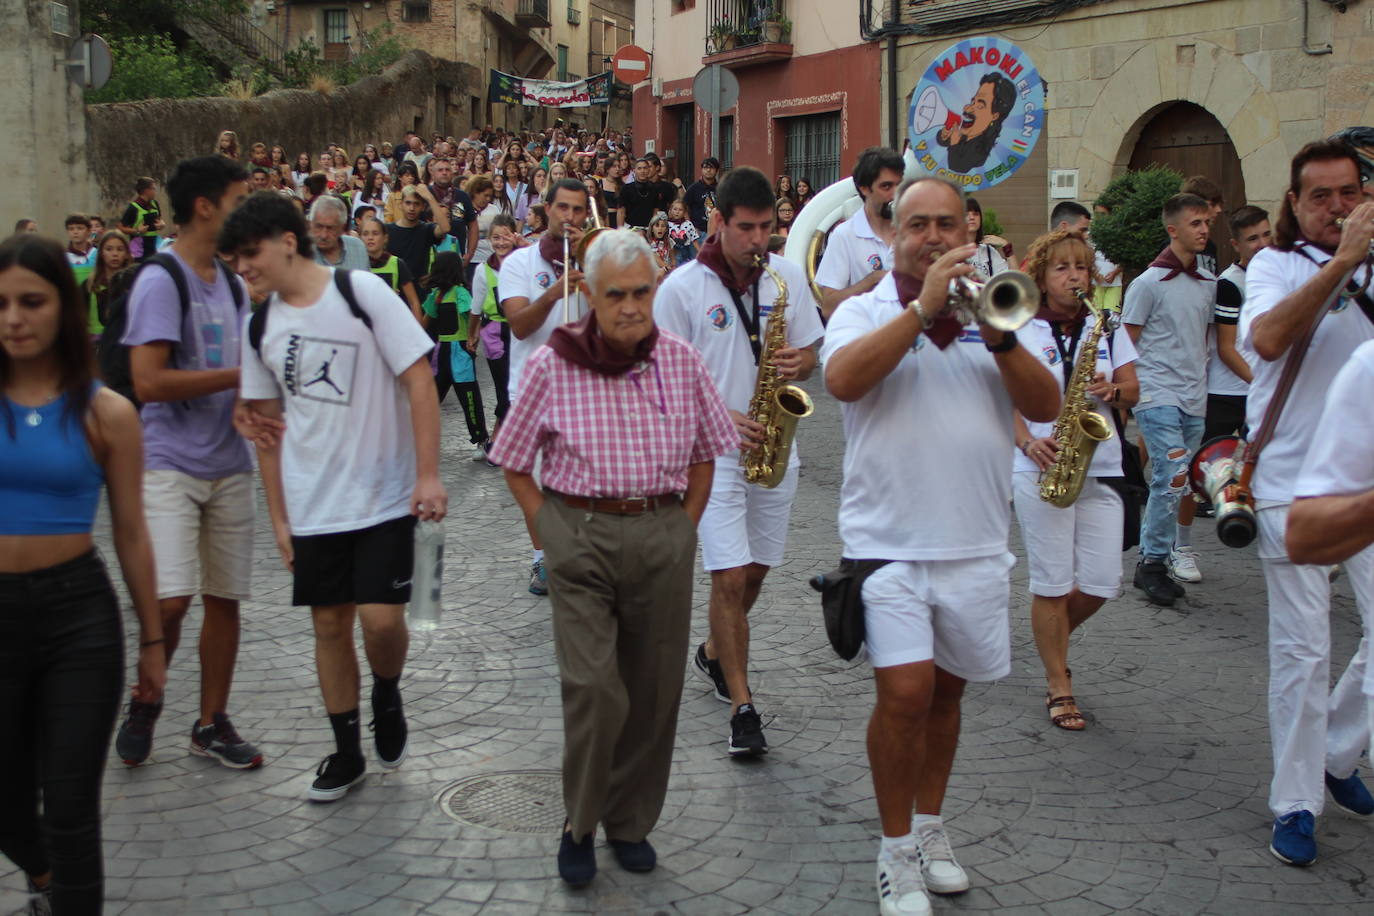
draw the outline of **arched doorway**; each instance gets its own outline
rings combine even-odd
[[[1221,185],[1224,198],[1224,211],[1213,226],[1211,235],[1217,246],[1219,270],[1234,261],[1226,215],[1247,203],[1241,162],[1224,126],[1204,108],[1191,102],[1177,102],[1157,112],[1142,129],[1129,162],[1129,169],[1136,170],[1159,164],[1172,168],[1185,176],[1204,175]]]

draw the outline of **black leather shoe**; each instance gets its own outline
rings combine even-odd
[[[1145,592],[1147,598],[1151,603],[1166,607],[1172,607],[1177,597],[1182,597],[1184,590],[1168,576],[1167,569],[1164,563],[1156,561],[1141,561],[1137,567],[1133,582],[1134,586]]]
[[[583,888],[592,881],[597,871],[594,847],[594,832],[590,832],[580,841],[575,841],[572,836],[570,830],[565,830],[562,835],[557,860],[560,877],[573,889]]]
[[[628,871],[635,872],[648,872],[654,869],[656,862],[656,852],[647,839],[635,842],[608,839],[609,843],[619,864]]]

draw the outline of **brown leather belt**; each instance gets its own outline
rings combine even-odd
[[[569,495],[546,489],[547,494],[560,500],[571,508],[617,515],[637,515],[680,503],[680,497],[676,492],[642,497],[618,498],[593,498]]]

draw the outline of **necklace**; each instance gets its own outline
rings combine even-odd
[[[57,400],[61,395],[60,391],[59,394],[54,395],[39,405],[35,406],[15,405],[20,407],[24,411],[23,416],[24,423],[30,427],[36,427],[42,424],[43,418],[40,409],[47,406]]]

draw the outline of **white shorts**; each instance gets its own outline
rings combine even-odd
[[[774,567],[782,563],[790,514],[798,483],[799,465],[793,462],[779,486],[772,489],[745,482],[742,470],[732,452],[716,461],[711,494],[698,526],[704,569],[712,571],[741,567],[754,563]]]
[[[994,681],[1010,674],[1009,573],[1016,560],[1010,552],[964,560],[894,561],[871,575],[863,586],[867,651],[874,667],[881,668],[930,660],[953,675],[971,681]]]
[[[1029,569],[1029,590],[1034,596],[1059,597],[1069,594],[1075,586],[1084,594],[1111,600],[1120,595],[1122,575],[1122,538],[1124,509],[1119,494],[1095,478],[1088,478],[1079,497],[1071,507],[1061,509],[1039,499],[1038,472],[1020,471],[1013,474],[1014,504],[1027,554]]]
[[[252,473],[246,472],[215,480],[202,480],[175,470],[155,469],[144,471],[143,488],[144,508],[153,548],[159,600],[201,594],[232,600],[245,600],[250,597],[255,509]]]

